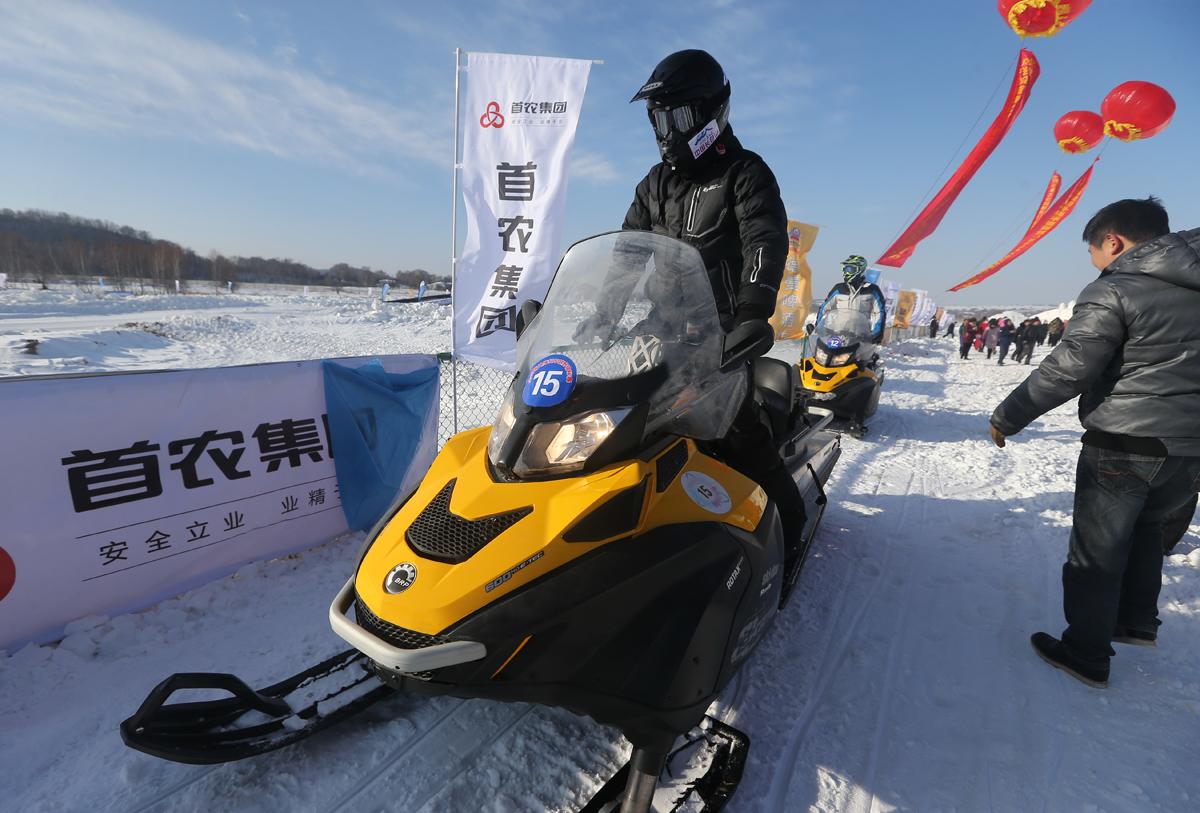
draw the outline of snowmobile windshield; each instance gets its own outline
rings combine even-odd
[[[745,395],[746,371],[721,372],[724,337],[709,279],[698,250],[680,241],[650,232],[626,231],[601,234],[574,244],[563,257],[541,310],[519,337],[517,351],[518,375],[493,429],[492,463],[501,458],[505,435],[518,432],[521,422],[530,423],[529,442],[554,434],[546,459],[524,460],[529,471],[552,471],[556,456],[571,460],[579,442],[596,446],[628,418],[625,432],[635,434],[637,441],[666,434],[711,440],[725,435]]]
[[[825,310],[821,323],[817,329],[817,346],[814,352],[814,360],[819,364],[826,367],[841,366],[852,363],[858,358],[861,349],[871,345],[871,330],[870,317],[856,308],[834,308]]]

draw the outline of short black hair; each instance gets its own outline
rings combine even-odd
[[[1117,234],[1139,243],[1170,233],[1168,213],[1160,200],[1152,195],[1145,199],[1124,199],[1103,207],[1088,221],[1083,232],[1083,240],[1093,247],[1100,247],[1106,234]]]

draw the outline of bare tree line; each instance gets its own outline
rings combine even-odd
[[[7,273],[9,281],[33,282],[46,289],[53,280],[86,285],[104,279],[105,284],[118,290],[145,289],[173,291],[176,283],[207,283],[223,291],[230,283],[249,282],[327,286],[339,291],[345,286],[372,286],[388,279],[412,286],[441,279],[421,269],[389,273],[339,262],[329,269],[317,269],[290,259],[251,257],[227,257],[215,251],[205,257],[168,240],[156,239],[147,233],[106,221],[82,219],[65,213],[0,209],[0,272]]]

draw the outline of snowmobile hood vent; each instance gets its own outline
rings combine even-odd
[[[406,629],[392,624],[375,615],[356,594],[355,599],[355,614],[359,625],[372,634],[395,647],[405,649],[420,649],[437,644],[446,643],[448,639],[441,636],[429,635]]]
[[[422,557],[451,564],[458,564],[464,562],[521,519],[532,512],[532,506],[474,520],[464,518],[452,513],[449,506],[456,480],[451,479],[416,518],[406,531],[406,539],[411,548]]]

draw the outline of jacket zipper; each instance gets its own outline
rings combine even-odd
[[[701,190],[698,186],[693,192],[685,225],[685,229],[690,235],[693,234],[694,222],[694,217],[699,195]]]
[[[757,251],[755,257],[755,263],[748,280],[752,283],[757,283],[759,274],[761,269],[762,253],[763,248],[761,246]]]

